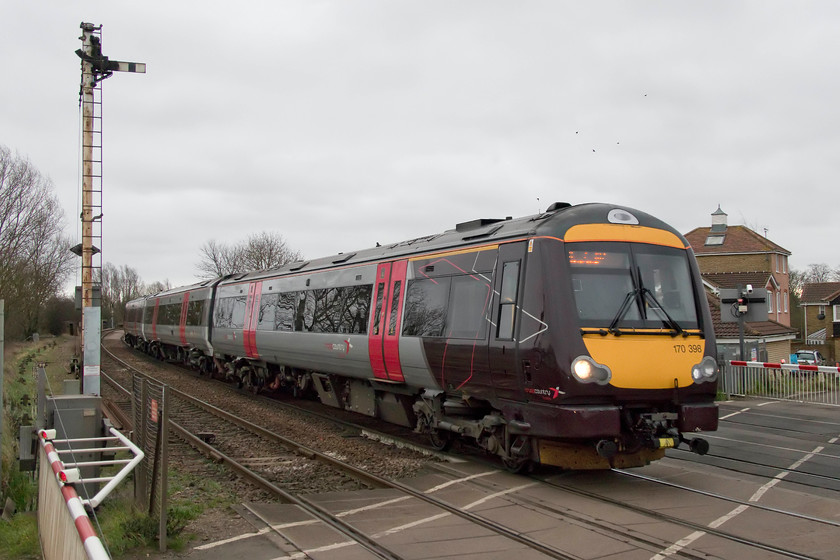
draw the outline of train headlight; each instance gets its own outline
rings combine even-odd
[[[707,355],[700,363],[692,367],[692,378],[697,383],[699,383],[716,380],[718,372],[718,367],[715,359]]]
[[[573,375],[579,382],[586,383],[595,383],[603,385],[608,384],[611,379],[611,372],[608,367],[598,363],[588,356],[579,356],[571,363],[571,371]]]
[[[622,209],[612,209],[608,214],[608,221],[611,223],[633,225],[639,225],[639,220],[633,214],[626,210]]]

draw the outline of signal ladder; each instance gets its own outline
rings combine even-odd
[[[82,279],[90,278],[95,286],[102,283],[102,208],[103,204],[102,127],[102,89],[101,80],[93,80],[92,96],[80,95],[80,106],[82,113],[82,211],[80,216],[84,235],[86,228],[90,228],[90,236],[93,249],[89,270],[83,259],[82,268]],[[101,45],[101,26],[93,28],[91,35],[97,36]]]

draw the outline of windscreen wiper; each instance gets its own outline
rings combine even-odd
[[[609,332],[616,335],[621,335],[622,333],[620,329],[616,328],[621,319],[627,314],[632,304],[636,302],[638,296],[642,290],[640,289],[634,289],[627,293],[623,302],[615,316],[610,324],[608,331]]]
[[[653,304],[652,309],[660,311],[665,317],[667,321],[666,321],[673,330],[672,336],[676,336],[680,334],[684,336],[688,336],[688,334],[667,312],[663,306],[649,289],[645,288],[641,288],[640,292],[644,301],[646,299]]]

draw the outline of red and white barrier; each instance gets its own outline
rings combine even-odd
[[[68,510],[73,518],[76,529],[89,559],[94,560],[106,560],[110,558],[95,531],[80,499],[71,483],[62,481],[67,479],[67,474],[56,450],[50,439],[55,437],[54,430],[39,430],[39,438],[58,482]]]
[[[840,373],[840,367],[830,366],[822,366],[798,364],[774,363],[739,361],[729,361],[730,366],[764,368],[771,369],[782,369],[792,371],[805,371],[812,372],[835,373]]]

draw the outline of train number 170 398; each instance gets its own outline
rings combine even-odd
[[[702,353],[703,349],[702,345],[696,344],[682,345],[684,344],[677,344],[673,346],[675,354],[676,353],[682,354],[687,353]]]

